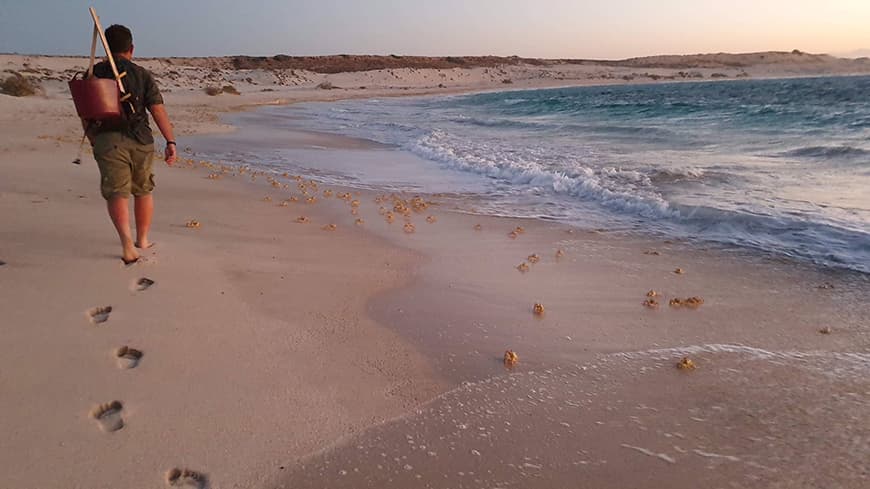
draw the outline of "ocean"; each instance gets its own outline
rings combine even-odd
[[[870,274],[870,77],[832,77],[826,78],[730,81],[582,87],[480,93],[471,95],[355,100],[263,108],[260,124],[340,134],[375,141],[392,149],[397,161],[368,162],[356,172],[313,156],[318,170],[337,177],[353,174],[345,183],[436,192],[454,191],[481,196],[475,212],[556,220],[583,227],[653,234],[743,247]],[[287,169],[298,167],[301,154],[286,155]],[[271,167],[282,168],[280,152],[270,154]]]

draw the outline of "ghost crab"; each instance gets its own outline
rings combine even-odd
[[[669,305],[676,308],[681,307],[686,307],[694,309],[698,308],[704,304],[704,299],[700,297],[691,297],[684,299],[674,298],[669,301]]]
[[[696,365],[694,361],[687,357],[683,357],[676,365],[676,367],[681,370],[685,370],[687,371],[696,369]]]

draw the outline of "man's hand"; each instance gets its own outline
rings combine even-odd
[[[165,162],[171,167],[176,160],[177,156],[176,144],[167,144],[165,148],[165,152],[164,156],[165,158]]]
[[[165,150],[165,162],[170,166],[177,160],[177,150],[174,141],[173,129],[168,117],[167,113],[163,104],[150,105],[149,109],[162,135],[167,142]]]

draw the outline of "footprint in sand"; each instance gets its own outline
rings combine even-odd
[[[117,349],[115,352],[119,368],[124,369],[131,369],[136,367],[141,359],[144,355],[143,351],[131,348],[125,345]]]
[[[155,281],[148,278],[143,277],[136,281],[135,286],[136,291],[142,291],[146,290],[155,284]]]
[[[124,427],[124,421],[121,415],[123,408],[121,401],[113,401],[109,403],[102,404],[94,408],[90,413],[91,417],[97,421],[101,429],[106,432],[113,432],[119,430]]]
[[[169,486],[196,489],[205,489],[207,485],[207,479],[204,474],[188,469],[173,468],[166,473],[166,481]]]
[[[107,321],[112,310],[112,306],[107,306],[105,307],[95,307],[87,311],[87,314],[90,320],[93,324],[97,324],[102,323]]]

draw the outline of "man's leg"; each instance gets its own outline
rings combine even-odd
[[[149,248],[152,244],[148,238],[148,234],[150,230],[154,207],[152,194],[148,194],[134,197],[134,204],[137,236],[136,237],[135,246],[142,249]]]
[[[122,257],[126,264],[140,258],[134,246],[134,242],[131,234],[129,218],[129,198],[122,195],[113,195],[107,201],[108,212],[119,236],[123,250]]]

